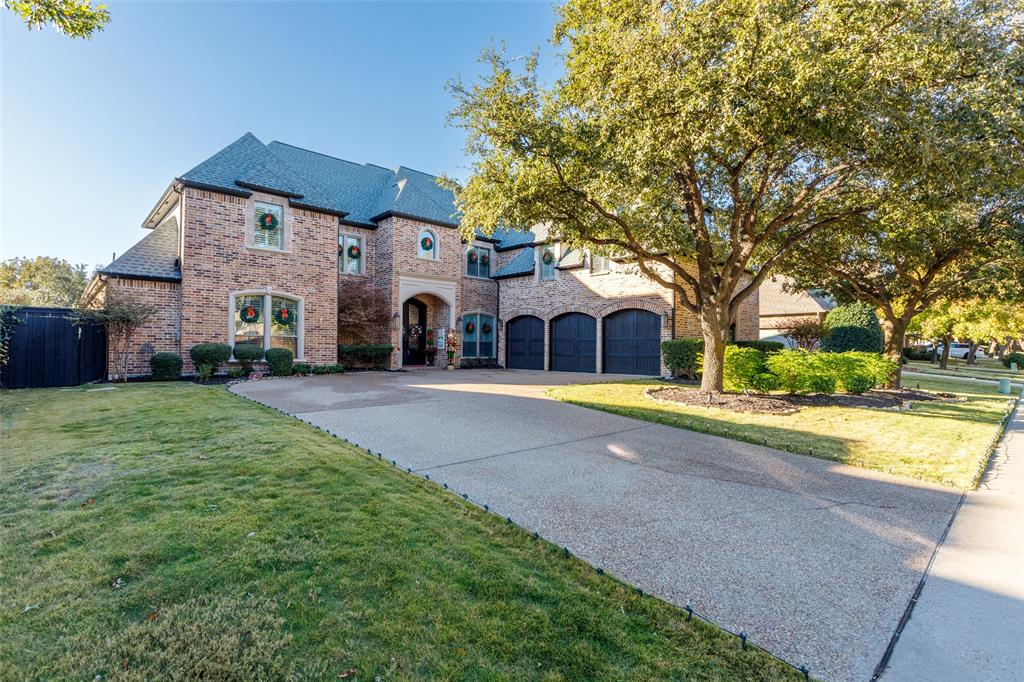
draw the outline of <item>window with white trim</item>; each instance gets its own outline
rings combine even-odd
[[[420,231],[418,236],[417,251],[418,258],[431,259],[438,259],[438,250],[437,237],[433,231],[424,229]]]
[[[339,235],[339,247],[338,264],[339,272],[343,274],[360,275],[364,273],[364,265],[365,257],[363,247],[363,238],[358,236],[345,234]]]
[[[557,246],[553,245],[545,245],[540,248],[538,257],[539,261],[540,274],[539,277],[541,281],[551,280],[555,279],[558,260]]]
[[[278,205],[256,202],[254,217],[254,244],[259,247],[282,250],[285,246],[283,237],[285,228],[283,207]]]
[[[259,345],[266,349],[278,347],[290,349],[294,356],[298,357],[298,341],[300,325],[298,301],[287,297],[269,294],[241,294],[234,298],[234,344],[250,343]]]
[[[590,270],[591,274],[603,274],[610,271],[610,259],[605,256],[597,254],[592,252],[591,255]]]
[[[490,278],[490,265],[492,258],[492,252],[490,248],[475,246],[470,246],[467,250],[466,274],[470,277],[486,278]]]
[[[478,313],[463,315],[462,326],[462,357],[467,358],[490,358],[495,356],[495,321],[493,316]]]

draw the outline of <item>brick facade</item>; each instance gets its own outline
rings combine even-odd
[[[130,374],[147,374],[149,356],[163,350],[182,354],[186,374],[193,371],[187,351],[198,342],[234,343],[233,296],[267,294],[294,299],[302,317],[298,359],[315,365],[337,362],[336,345],[343,336],[337,321],[337,303],[351,283],[365,280],[384,293],[392,320],[373,341],[389,341],[395,348],[390,367],[402,366],[402,305],[413,296],[426,305],[427,323],[440,341],[450,327],[462,332],[464,315],[481,313],[495,318],[495,354],[498,364],[505,365],[507,322],[520,315],[533,315],[545,321],[545,368],[550,367],[550,322],[566,312],[582,312],[597,319],[597,372],[602,372],[602,319],[620,310],[638,308],[662,316],[661,339],[700,336],[698,320],[678,304],[672,292],[641,275],[634,264],[611,263],[607,272],[593,273],[586,267],[556,271],[555,279],[542,282],[537,274],[497,280],[467,276],[467,245],[456,228],[395,216],[382,218],[375,229],[348,225],[335,215],[291,207],[287,198],[258,192],[246,197],[182,186],[177,211],[179,223],[181,283],[111,278],[105,285],[132,287],[161,309],[157,317],[140,332],[132,350]],[[282,208],[283,250],[255,246],[255,202],[274,204]],[[339,233],[362,238],[362,273],[350,275],[339,268]],[[745,301],[735,321],[738,339],[758,338],[758,301],[756,293]],[[488,241],[473,241],[473,245],[491,249],[490,271],[492,275],[522,251],[496,251]],[[436,242],[436,258],[420,257],[418,248],[424,231],[429,231]],[[447,364],[446,354],[439,351],[436,365]]]
[[[106,279],[104,290],[91,304],[95,307],[99,305],[106,290],[114,289],[129,290],[145,302],[155,307],[156,311],[151,320],[137,330],[133,335],[132,342],[129,348],[127,372],[129,376],[149,375],[150,371],[149,359],[157,352],[169,352],[182,354],[180,334],[181,288],[177,282],[170,282],[115,278]],[[112,344],[108,343],[107,363],[108,377],[112,376],[113,361]]]

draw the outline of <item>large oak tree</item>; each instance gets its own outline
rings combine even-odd
[[[645,275],[674,291],[681,306],[700,318],[705,345],[703,390],[721,392],[725,339],[740,304],[753,294],[771,268],[815,234],[841,225],[872,210],[871,181],[880,171],[906,177],[933,162],[921,113],[936,98],[957,97],[963,83],[985,73],[993,52],[1002,48],[990,35],[1007,18],[1012,2],[942,2],[923,0],[713,0],[669,2],[638,0],[570,0],[560,11],[553,41],[562,48],[564,75],[548,87],[539,81],[536,55],[519,63],[494,50],[484,54],[490,72],[477,82],[452,84],[458,102],[452,120],[468,132],[467,149],[474,158],[468,183],[456,190],[466,231],[548,224],[552,239],[630,257]]]

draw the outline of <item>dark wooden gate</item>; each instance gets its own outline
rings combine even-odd
[[[10,358],[0,377],[0,382],[6,388],[35,388],[77,385],[106,378],[106,336],[103,326],[92,324],[74,325],[71,319],[72,310],[64,308],[46,308],[29,307],[16,309],[15,316],[23,322],[14,326],[10,347]]]

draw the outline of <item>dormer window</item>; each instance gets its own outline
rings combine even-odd
[[[255,213],[254,244],[259,247],[271,249],[284,250],[284,217],[283,208],[277,205],[258,202],[255,205]]]
[[[484,247],[470,246],[467,251],[466,260],[466,273],[468,277],[483,278],[490,278],[491,249]]]
[[[417,254],[419,258],[435,260],[438,258],[438,251],[437,238],[435,233],[430,230],[421,230],[418,236],[418,250]]]
[[[539,250],[539,280],[544,281],[555,279],[557,263],[559,259],[557,245],[544,245]]]

